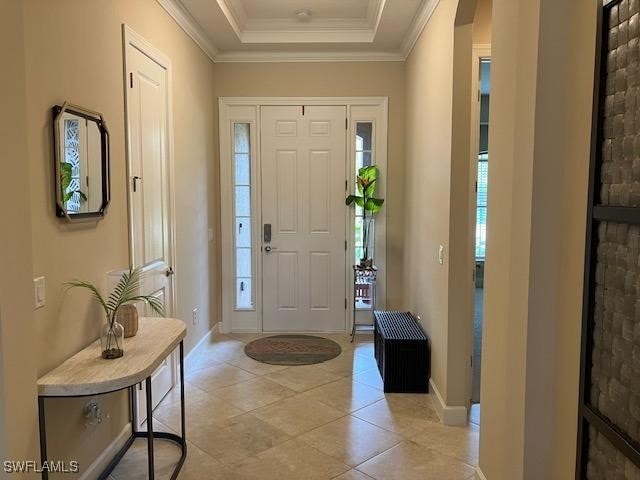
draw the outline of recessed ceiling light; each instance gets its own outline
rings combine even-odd
[[[311,20],[312,16],[312,11],[308,9],[302,9],[294,12],[295,15],[299,22],[308,22]]]

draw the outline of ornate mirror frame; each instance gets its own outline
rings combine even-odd
[[[54,152],[54,188],[56,217],[65,218],[70,222],[74,222],[100,219],[104,216],[110,200],[110,167],[109,134],[104,118],[100,113],[66,102],[61,106],[57,105],[52,108]],[[99,209],[95,211],[70,214],[66,208],[62,190],[62,172],[61,163],[65,157],[64,149],[65,145],[60,135],[64,133],[60,126],[64,113],[68,113],[96,123],[100,136],[101,151],[100,156],[102,176],[101,181],[102,198]]]

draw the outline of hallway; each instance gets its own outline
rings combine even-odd
[[[199,349],[196,357],[188,362],[186,399],[187,430],[189,454],[180,475],[180,480],[312,480],[319,479],[362,480],[422,480],[432,478],[440,480],[466,480],[473,477],[478,455],[479,426],[448,427],[441,424],[433,408],[430,394],[384,394],[373,354],[373,342],[364,335],[354,346],[344,334],[328,335],[343,348],[341,356],[322,364],[298,367],[273,366],[257,362],[245,356],[243,350],[245,343],[257,337],[252,334],[216,335],[215,341]],[[113,479],[146,479],[146,445],[140,440],[111,475]],[[179,429],[179,396],[173,390],[155,411],[156,429],[167,431]],[[171,471],[173,463],[179,456],[177,449],[163,442],[158,446],[156,459],[159,477]]]

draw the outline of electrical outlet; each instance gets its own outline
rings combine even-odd
[[[196,308],[194,308],[192,314],[192,319],[193,325],[196,325],[198,321],[198,309]]]
[[[439,246],[438,255],[438,260],[440,265],[443,265],[444,263],[444,246],[442,245]]]

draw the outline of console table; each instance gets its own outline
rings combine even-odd
[[[154,480],[154,437],[174,441],[181,449],[181,457],[174,469],[171,479],[176,479],[186,457],[187,447],[185,432],[184,374],[184,350],[183,341],[186,334],[185,324],[181,320],[170,318],[140,318],[138,335],[124,339],[124,357],[106,360],[101,357],[101,348],[99,339],[67,360],[59,366],[38,379],[38,396],[40,447],[42,465],[47,459],[47,451],[45,421],[45,399],[51,397],[78,397],[93,396],[128,389],[130,402],[130,418],[132,429],[130,436],[99,478],[106,479],[137,438],[146,438],[148,445],[148,479]],[[153,432],[151,376],[169,354],[179,346],[181,414],[181,436],[169,432]],[[137,410],[134,393],[136,385],[144,381],[146,386],[147,431],[137,431]],[[48,480],[48,471],[42,471],[43,480]]]

